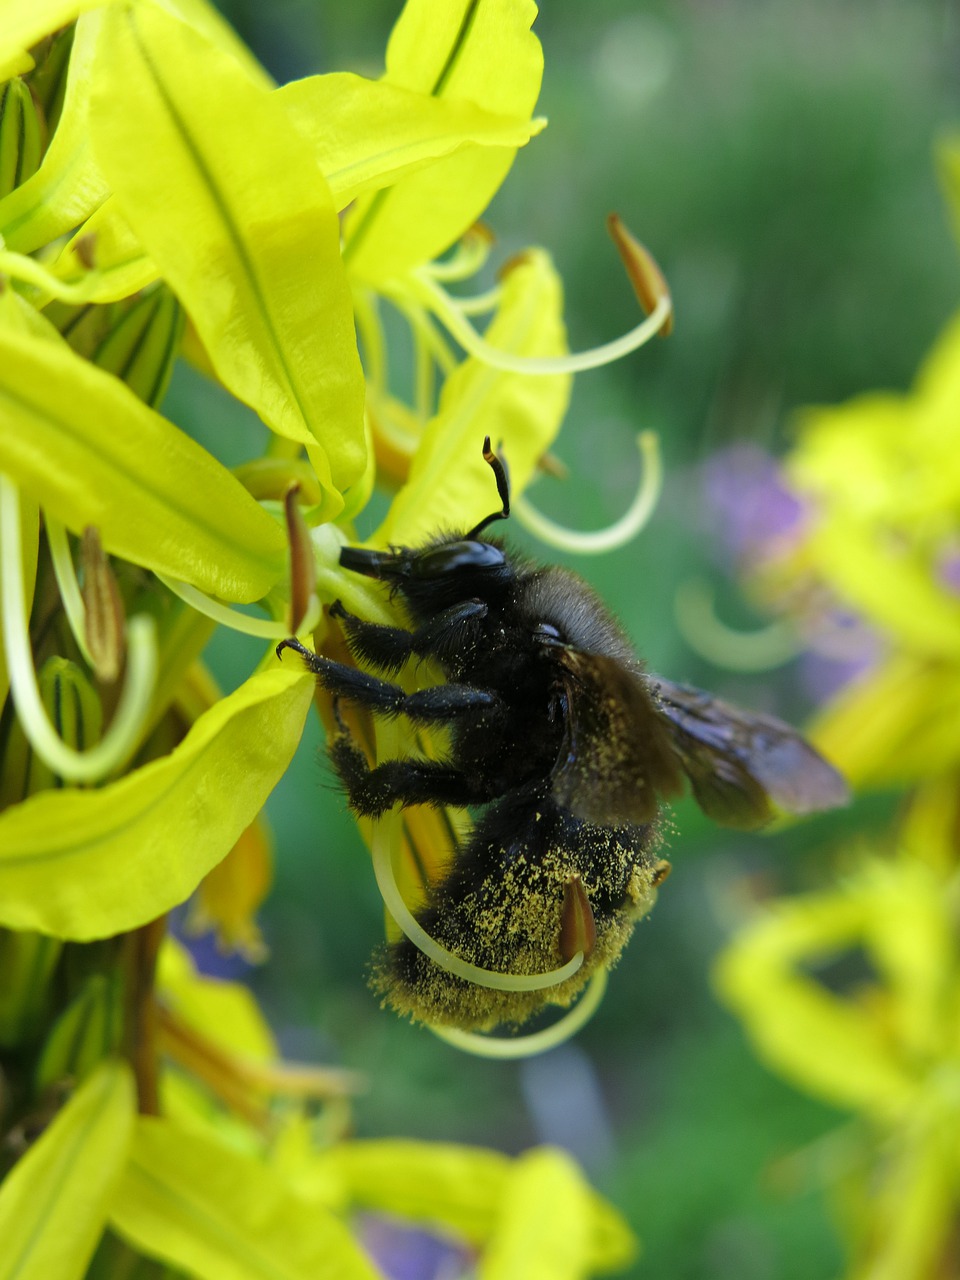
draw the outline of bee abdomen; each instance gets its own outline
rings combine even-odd
[[[396,1010],[416,1020],[481,1030],[501,1023],[520,1024],[546,1003],[569,1005],[594,971],[614,965],[638,920],[653,905],[660,839],[653,825],[605,827],[583,822],[545,797],[536,804],[510,797],[490,807],[455,860],[451,874],[433,890],[429,904],[418,916],[420,924],[440,945],[467,963],[502,974],[529,975],[548,972],[563,966],[564,902],[572,882],[577,880],[592,913],[595,937],[579,971],[558,986],[532,991],[505,991],[474,984],[442,968],[405,938],[383,949],[374,964],[372,984]]]

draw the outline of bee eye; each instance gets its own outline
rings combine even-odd
[[[441,544],[419,553],[411,565],[414,577],[430,579],[440,577],[462,570],[473,570],[502,569],[506,562],[505,553],[499,548],[485,542],[466,540]]]
[[[553,624],[546,622],[540,622],[535,625],[533,632],[534,640],[547,644],[560,644],[564,643],[564,638],[560,631]]]

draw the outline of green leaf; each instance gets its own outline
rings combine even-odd
[[[216,1141],[166,1121],[144,1117],[138,1122],[132,1155],[111,1208],[111,1226],[140,1251],[163,1260],[202,1280],[363,1280],[376,1280],[376,1273],[342,1224],[329,1212],[294,1195],[268,1168]]]
[[[0,814],[0,923],[80,940],[103,937],[139,927],[186,899],[203,877],[230,849],[258,812],[289,763],[298,742],[313,689],[313,680],[304,672],[275,669],[253,677],[198,718],[182,743],[172,752],[95,791],[63,790],[40,793]]]
[[[481,107],[484,111],[512,118],[530,119],[539,93],[543,64],[541,45],[530,29],[537,10],[532,0],[460,0],[439,5],[433,0],[408,0],[388,43],[386,81],[395,87]],[[473,147],[398,181],[392,188],[362,197],[345,223],[344,256],[352,272],[371,282],[389,279],[441,254],[480,217],[510,169],[517,149],[513,146]]]
[[[97,86],[90,112],[94,150],[132,229],[190,314],[218,376],[233,393],[253,407],[274,431],[308,446],[332,515],[342,508],[340,493],[364,472],[363,384],[354,331],[352,305],[339,248],[339,221],[311,145],[293,128],[280,101],[249,78],[233,59],[159,8],[150,5],[107,12],[97,56]]]
[[[92,83],[91,76],[94,52],[102,14],[84,14],[78,21],[69,63],[66,92],[61,117],[39,169],[31,178],[0,201],[0,231],[9,249],[28,254],[71,230],[92,214],[109,195],[109,187],[94,162],[89,143],[88,110]]]
[[[133,1128],[134,1092],[132,1076],[125,1062],[107,1061],[78,1090],[39,1139],[19,1161],[0,1188],[0,1280],[78,1280],[83,1276],[105,1223],[108,1202],[126,1160]]]
[[[125,385],[76,356],[66,345],[0,327],[0,467],[75,533],[92,523],[98,527],[106,550],[127,560],[189,582],[203,590],[235,602],[260,599],[285,572],[285,540],[278,525],[210,454],[139,400]]]
[[[307,78],[282,86],[276,93],[297,129],[312,143],[338,209],[343,209],[367,191],[388,186],[407,174],[471,144],[519,148],[543,128],[545,121],[522,116],[504,116],[487,111],[470,102],[435,97],[347,73],[335,73]]]
[[[470,357],[451,374],[444,385],[438,413],[425,429],[407,479],[373,541],[383,544],[414,545],[440,528],[467,528],[500,506],[493,475],[480,454],[485,434],[496,444],[501,441],[509,463],[512,491],[519,495],[532,477],[538,461],[556,437],[568,404],[571,375],[534,376],[500,371]],[[562,317],[562,285],[549,257],[541,251],[529,251],[505,278],[501,303],[486,336],[492,345],[523,356],[552,356],[566,354],[566,340]]]

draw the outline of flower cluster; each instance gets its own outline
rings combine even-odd
[[[6,4],[0,39],[0,740],[0,1045],[6,1062],[0,1108],[7,1164],[20,1157],[0,1189],[0,1236],[19,1276],[81,1277],[96,1249],[98,1275],[130,1274],[132,1250],[196,1275],[368,1276],[373,1271],[342,1218],[351,1209],[387,1210],[456,1234],[490,1279],[525,1274],[581,1276],[625,1261],[633,1247],[628,1231],[561,1154],[537,1151],[514,1163],[489,1152],[341,1141],[350,1080],[339,1073],[284,1064],[247,992],[200,977],[164,930],[165,913],[188,898],[227,944],[258,953],[254,912],[270,880],[269,843],[258,813],[296,749],[315,685],[299,664],[278,665],[274,643],[295,633],[332,652],[342,640],[322,607],[337,599],[366,620],[392,621],[387,599],[339,569],[339,551],[378,480],[397,491],[373,544],[412,543],[487,506],[489,478],[476,444],[487,434],[507,440],[518,513],[554,541],[568,536],[539,517],[522,495],[561,426],[573,372],[616,358],[670,327],[671,301],[654,263],[615,218],[610,228],[647,318],[620,340],[576,356],[566,351],[561,283],[546,252],[532,248],[506,265],[494,287],[465,292],[492,249],[478,218],[541,121],[533,115],[543,66],[532,0],[409,0],[391,35],[383,78],[323,74],[278,88],[206,0],[40,1]],[[232,470],[158,411],[177,355],[184,356],[262,420],[263,450]],[[260,641],[249,679],[223,696],[199,657],[217,625]],[[594,551],[632,536],[648,515],[659,480],[655,440],[641,437],[645,479],[630,511],[612,530],[567,539]],[[411,817],[386,862],[428,867],[450,832],[429,810]],[[410,331],[413,371],[388,345],[400,324]]]
[[[836,1189],[853,1275],[918,1280],[954,1273],[960,1190],[957,1138],[960,1127],[960,1043],[957,1036],[960,990],[958,769],[960,756],[960,610],[956,573],[960,533],[960,324],[953,318],[926,361],[910,394],[867,393],[839,407],[809,409],[800,418],[797,443],[786,460],[785,478],[804,509],[803,527],[765,574],[792,603],[802,633],[804,602],[829,599],[872,637],[875,650],[864,670],[823,705],[811,732],[816,743],[860,788],[911,787],[902,819],[881,838],[872,833],[847,859],[835,889],[768,904],[737,936],[716,969],[720,995],[741,1017],[761,1057],[800,1087],[856,1114],[856,1121],[817,1144],[820,1173]],[[953,146],[943,156],[947,178],[956,173],[959,152]],[[837,975],[852,969],[858,980],[838,990]]]

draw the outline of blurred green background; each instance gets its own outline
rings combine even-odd
[[[636,430],[657,429],[667,464],[667,487],[653,523],[632,546],[601,559],[570,561],[615,606],[653,669],[799,720],[809,712],[797,663],[769,674],[737,675],[709,666],[683,643],[674,618],[674,592],[693,575],[717,580],[720,614],[735,626],[759,626],[714,553],[723,533],[702,520],[701,481],[705,459],[739,441],[779,453],[788,445],[791,411],[802,404],[835,402],[872,387],[907,388],[923,353],[956,304],[960,271],[932,161],[935,138],[958,120],[959,15],[953,4],[880,0],[709,0],[653,4],[621,0],[547,0],[536,25],[547,61],[540,107],[551,127],[524,150],[488,214],[501,260],[530,242],[549,247],[566,282],[569,335],[574,350],[608,339],[636,323],[636,306],[604,229],[604,215],[615,209],[654,252],[674,290],[676,333],[612,368],[581,376],[556,453],[570,466],[570,480],[541,479],[530,495],[542,509],[576,528],[600,527],[624,511],[637,481]],[[788,1158],[837,1124],[838,1115],[793,1092],[755,1062],[738,1028],[711,998],[710,962],[739,918],[743,877],[773,892],[827,883],[847,837],[881,823],[894,801],[882,798],[766,838],[717,831],[684,803],[669,843],[675,873],[614,974],[599,1014],[574,1043],[522,1065],[474,1061],[381,1010],[365,985],[365,965],[382,932],[382,908],[365,851],[323,760],[316,724],[267,809],[278,840],[276,887],[262,915],[271,960],[250,975],[290,1056],[342,1063],[365,1072],[371,1085],[355,1107],[355,1132],[490,1143],[512,1152],[542,1140],[566,1145],[627,1216],[645,1244],[636,1273],[665,1280],[819,1280],[842,1270],[829,1202]],[[339,68],[377,75],[399,0],[238,2],[223,9],[279,81]],[[260,428],[187,370],[178,370],[165,409],[232,463],[259,450]],[[214,666],[228,688],[247,675],[256,644],[229,636],[215,641]],[[511,537],[544,559],[556,559],[514,526]]]

